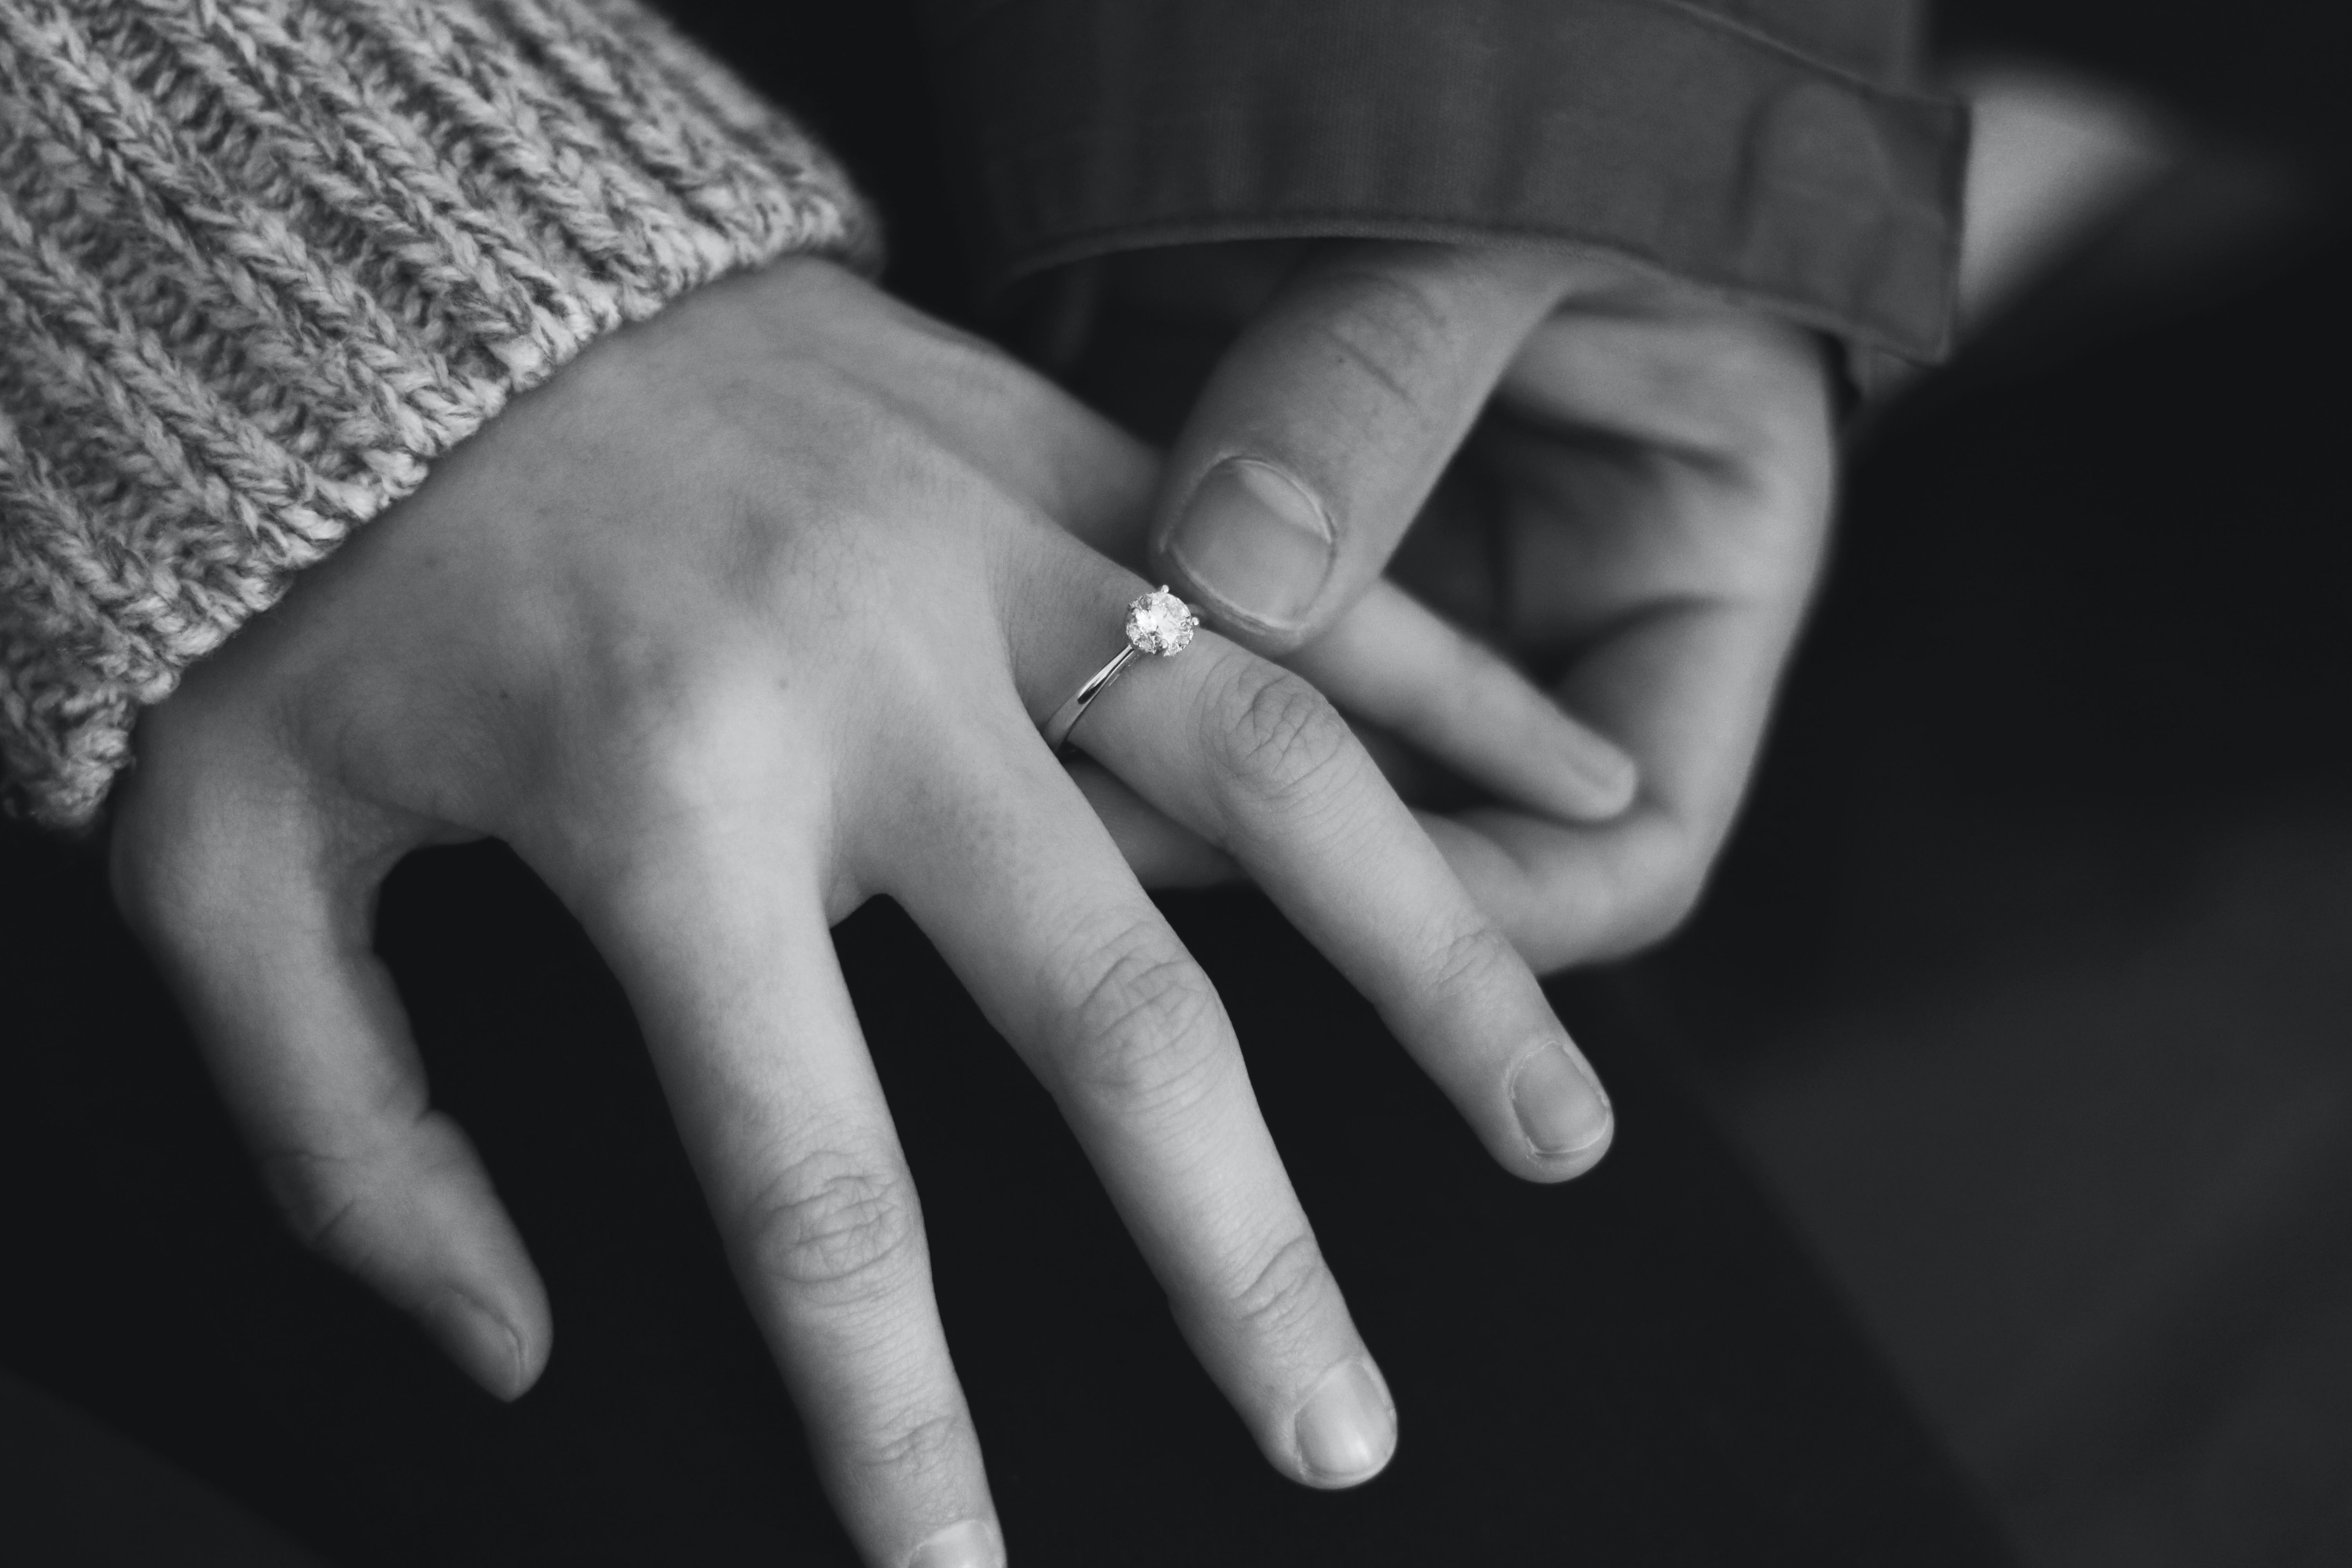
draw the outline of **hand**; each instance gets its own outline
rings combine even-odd
[[[1009,360],[902,310],[829,264],[798,261],[711,287],[592,350],[439,464],[428,483],[316,569],[146,715],[111,846],[117,896],[172,979],[271,1188],[303,1237],[415,1314],[487,1388],[513,1397],[537,1377],[551,1342],[545,1291],[464,1133],[435,1110],[390,977],[370,952],[373,889],[412,847],[489,834],[509,841],[573,910],[626,987],[747,1295],[793,1391],[835,1504],[869,1562],[933,1567],[1002,1560],[980,1450],[932,1303],[919,1205],[828,941],[828,925],[878,892],[905,905],[1060,1103],[1166,1289],[1190,1342],[1278,1469],[1310,1485],[1351,1485],[1387,1462],[1394,1412],[1263,1125],[1224,1012],[1035,728],[1109,654],[1137,581],[1059,525],[1139,513],[1154,476],[1148,454]],[[1585,1169],[1607,1142],[1609,1112],[1526,967],[1484,918],[1335,713],[1304,681],[1210,634],[1180,657],[1143,661],[1096,704],[1077,738],[1123,787],[1238,861],[1376,1004],[1508,1169],[1541,1181]]]
[[[1306,674],[1343,707],[1481,789],[1486,802],[1423,818],[1459,876],[1538,970],[1612,956],[1664,934],[1692,906],[1736,810],[1822,554],[1834,478],[1826,366],[1821,343],[1804,330],[1635,274],[1618,263],[1529,247],[1346,243],[1315,251],[1284,283],[1251,290],[1247,251],[1221,269],[1195,252],[1129,270],[1150,306],[1202,311],[1205,288],[1252,311],[1176,439],[1160,489],[1150,558],[1217,626]],[[1399,761],[1393,776],[1409,787],[1433,772]],[[1402,541],[1391,574],[1419,603],[1381,581]]]

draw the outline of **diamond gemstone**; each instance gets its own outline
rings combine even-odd
[[[1164,586],[1131,600],[1125,624],[1125,636],[1133,646],[1146,654],[1167,656],[1181,651],[1192,639],[1194,627],[1199,624],[1185,604]]]

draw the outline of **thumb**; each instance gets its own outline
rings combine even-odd
[[[1350,242],[1318,252],[1254,321],[1218,364],[1170,456],[1151,537],[1155,567],[1223,628],[1264,654],[1286,654],[1327,628],[1379,574],[1525,339],[1591,264],[1528,247]]]
[[[457,1123],[430,1106],[424,1070],[390,976],[371,952],[371,911],[379,871],[323,848],[305,809],[242,810],[233,790],[160,788],[152,767],[118,817],[112,859],[117,900],[177,994],[218,1086],[288,1223],[309,1247],[351,1271],[415,1320],[467,1373],[494,1394],[511,1400],[532,1384],[546,1362],[551,1331],[546,1293],[478,1156]]]

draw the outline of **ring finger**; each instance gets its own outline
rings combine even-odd
[[[1512,944],[1484,914],[1328,701],[1304,680],[1210,633],[1200,634],[1190,650],[1129,674],[1098,699],[1071,739],[1174,821],[1231,855],[1376,1007],[1404,1046],[1454,1100],[1499,1163],[1528,1179],[1553,1181],[1587,1170],[1604,1152],[1613,1126],[1606,1097]],[[1072,597],[1098,609],[1061,619],[1062,644],[1015,668],[1078,670],[1116,628],[1135,579],[1071,545],[1093,568],[1091,584]],[[1050,689],[1036,694],[1039,706],[1059,700]]]

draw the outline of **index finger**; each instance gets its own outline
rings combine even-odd
[[[1573,823],[1499,806],[1421,816],[1431,837],[1474,898],[1538,973],[1622,956],[1659,940],[1679,925],[1696,905],[1745,793],[1793,634],[1793,620],[1753,605],[1722,603],[1665,606],[1623,628],[1559,682],[1562,700],[1605,724],[1641,762],[1643,789],[1631,809],[1607,823]]]
[[[1606,821],[1630,805],[1639,784],[1637,765],[1623,749],[1535,685],[1511,663],[1386,580],[1374,583],[1328,632],[1283,661],[1349,713],[1388,731],[1503,799],[1570,821]]]

